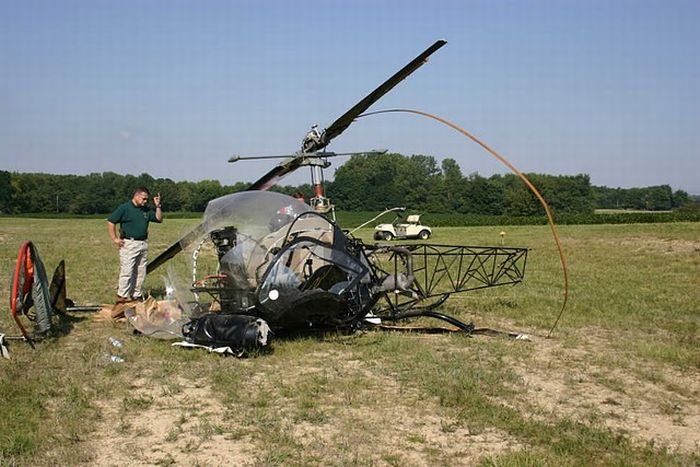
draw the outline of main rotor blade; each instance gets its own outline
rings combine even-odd
[[[321,151],[309,153],[305,153],[299,152],[295,154],[277,155],[239,156],[241,155],[235,155],[229,158],[228,163],[234,163],[240,161],[253,160],[293,158],[296,157],[307,159],[307,160],[343,156],[348,156],[364,154],[383,154],[389,151],[387,149],[374,149],[367,151],[359,151],[339,153],[326,151]]]
[[[426,62],[428,57],[447,43],[445,40],[438,40],[410,62],[383,83],[324,130],[322,141],[313,144],[308,148],[304,148],[305,151],[310,152],[317,151],[327,146],[331,140],[341,134],[354,121],[356,117],[364,112],[373,104],[391,90],[400,82],[411,74]]]
[[[354,120],[358,116],[366,110],[374,103],[396,86],[400,82],[425,63],[429,56],[446,44],[446,40],[438,40],[383,83],[325,129],[323,136],[319,142],[311,142],[307,147],[301,148],[305,152],[314,152],[325,148],[331,140],[341,134]],[[299,168],[302,164],[304,158],[294,157],[275,166],[259,179],[248,187],[247,190],[266,190],[278,183],[283,177]]]
[[[266,190],[278,183],[284,176],[294,171],[301,166],[304,160],[303,156],[297,156],[282,162],[270,170],[258,180],[245,189],[248,191],[259,190]]]
[[[314,142],[307,147],[303,148],[303,152],[316,152],[326,147],[332,139],[341,134],[356,118],[408,76],[425,63],[429,56],[446,44],[446,40],[438,40],[396,73],[388,79],[324,130],[323,136],[320,141]],[[291,158],[278,164],[246,189],[250,191],[255,190],[266,190],[278,183],[283,177],[299,168],[304,163],[304,157],[300,155]],[[183,246],[187,246],[206,233],[204,223],[201,223],[177,242],[173,244],[147,265],[147,273],[151,272],[181,251]]]
[[[237,155],[231,156],[228,160],[229,163],[234,163],[243,160],[252,160],[275,159],[280,159],[293,157],[295,155],[289,154],[284,155],[271,155],[249,156],[243,156]]]

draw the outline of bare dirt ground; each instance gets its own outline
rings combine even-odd
[[[581,348],[564,348],[554,340],[536,340],[535,364],[515,367],[523,382],[523,395],[518,399],[524,409],[530,406],[535,413],[558,416],[566,415],[576,418],[590,418],[592,414],[610,428],[622,431],[639,443],[650,443],[686,452],[700,452],[700,375],[652,368],[640,368],[623,361],[624,356],[617,355],[605,345],[616,336],[608,331],[600,330],[589,330],[585,336],[586,344]],[[654,374],[653,379],[643,375]]]
[[[658,369],[637,367],[633,364],[616,365],[609,363],[618,357],[605,344],[615,337],[604,330],[588,329],[582,346],[566,347],[555,339],[533,338],[531,342],[524,342],[532,352],[528,360],[510,362],[519,376],[517,396],[501,402],[529,415],[547,420],[564,417],[589,421],[593,418],[615,430],[620,430],[634,441],[691,453],[700,451],[700,375],[666,371],[649,378]],[[459,424],[451,425],[439,412],[435,401],[422,399],[388,375],[363,371],[365,389],[357,396],[363,403],[330,403],[332,416],[320,424],[305,420],[288,423],[289,435],[310,454],[309,463],[329,464],[329,459],[348,459],[348,452],[354,452],[358,462],[384,465],[399,462],[404,465],[435,465],[436,459],[455,465],[471,465],[483,456],[526,449],[514,436],[491,429],[474,432]],[[225,406],[206,384],[179,378],[173,381],[156,381],[145,376],[133,382],[130,394],[132,408],[125,410],[123,401],[103,401],[101,406],[102,420],[92,438],[93,464],[103,466],[140,465],[258,465],[267,463],[259,457],[260,442],[234,412],[242,408]],[[362,372],[361,362],[344,360],[341,355],[331,355],[330,365],[337,371]],[[393,404],[373,397],[379,387],[386,394],[396,394]],[[287,368],[279,377],[290,379],[299,376],[300,368]],[[279,407],[280,418],[291,416],[286,407]],[[263,377],[249,383],[265,388]],[[349,432],[363,433],[359,438],[348,438]],[[312,365],[302,371],[325,371]],[[402,453],[396,462],[392,462],[392,453]]]
[[[212,466],[223,465],[244,465],[253,461],[252,448],[248,439],[231,439],[217,430],[226,409],[208,389],[188,380],[168,381],[156,381],[142,378],[133,382],[130,392],[134,407],[124,412],[122,401],[102,401],[101,406],[102,420],[97,431],[92,437],[93,465],[109,466],[192,465]],[[145,406],[141,406],[140,401],[146,401]]]

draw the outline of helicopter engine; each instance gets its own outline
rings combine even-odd
[[[230,226],[215,230],[210,233],[210,237],[216,248],[219,261],[223,258],[222,257],[236,245],[237,229],[231,225]]]

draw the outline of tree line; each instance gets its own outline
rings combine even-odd
[[[376,211],[403,205],[418,212],[523,216],[540,215],[544,212],[538,201],[517,176],[511,174],[486,177],[473,173],[465,176],[454,159],[445,159],[439,164],[433,156],[417,155],[386,154],[378,156],[356,155],[336,170],[334,180],[326,184],[326,191],[338,209],[345,211]],[[246,189],[249,183],[241,182],[231,185],[223,185],[217,180],[175,181],[165,178],[155,178],[146,173],[136,176],[107,172],[84,175],[64,175],[0,171],[0,214],[42,213],[105,214],[129,198],[134,186],[145,185],[153,192],[161,192],[163,199],[163,207],[166,212],[202,212],[210,199]],[[587,214],[598,208],[665,210],[678,208],[693,202],[688,194],[681,190],[673,191],[669,185],[627,189],[591,186],[589,175],[562,175],[526,174],[557,214]],[[311,185],[306,184],[298,186],[277,186],[274,190],[290,194],[300,191],[308,197],[312,194]]]
[[[515,174],[495,175],[487,178],[475,173],[463,175],[455,159],[445,159],[439,165],[434,157],[422,155],[404,156],[396,153],[380,156],[356,156],[337,169],[334,180],[327,190],[336,205],[350,211],[375,211],[394,206],[405,205],[413,210],[424,212],[486,215],[529,216],[544,214],[543,209],[535,196]],[[590,214],[596,209],[635,209],[656,211],[676,209],[692,203],[690,196],[683,190],[673,191],[669,185],[625,189],[592,186],[588,175],[553,175],[529,173],[527,177],[540,192],[556,214]]]

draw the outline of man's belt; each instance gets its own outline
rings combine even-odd
[[[123,237],[124,240],[128,240],[143,241],[147,240],[147,238],[143,238],[129,237]]]

